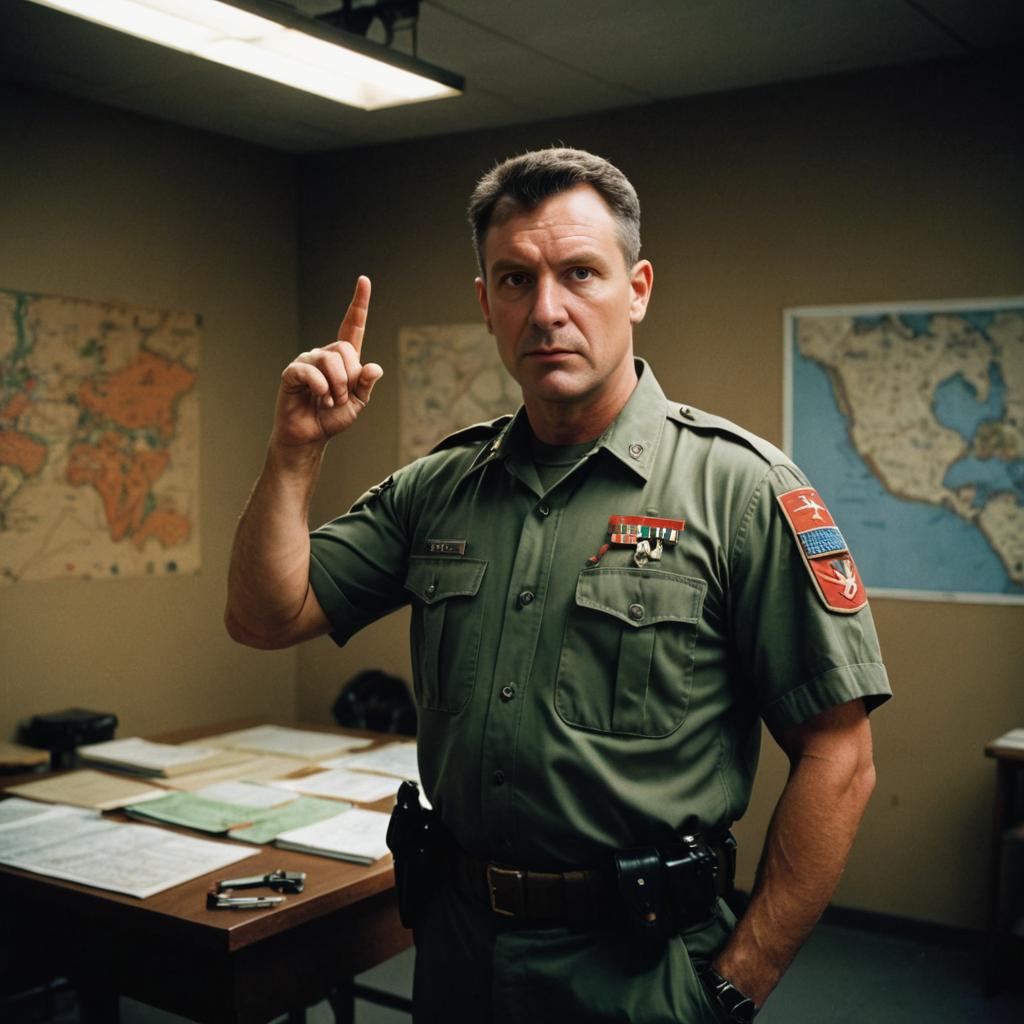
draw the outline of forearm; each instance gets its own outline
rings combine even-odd
[[[233,638],[250,646],[271,648],[287,646],[322,631],[324,620],[309,586],[310,547],[308,513],[325,446],[321,444],[290,448],[271,443],[262,472],[244,509],[236,531],[228,575],[228,600],[224,623]]]
[[[874,772],[869,745],[866,751],[806,751],[794,759],[789,779],[773,815],[748,909],[713,967],[759,1005],[763,1004],[814,927],[836,888],[874,785]]]

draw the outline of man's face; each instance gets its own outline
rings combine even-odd
[[[613,417],[636,385],[632,346],[632,326],[644,317],[652,283],[651,265],[645,260],[627,269],[614,217],[599,193],[587,184],[551,196],[529,212],[517,212],[489,227],[484,239],[483,252],[486,280],[476,279],[478,296],[489,331],[493,334],[503,363],[520,385],[527,406],[567,404],[599,407],[607,405]]]

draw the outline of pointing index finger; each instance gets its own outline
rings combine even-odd
[[[368,277],[361,275],[357,280],[355,290],[347,311],[338,331],[337,340],[349,342],[354,348],[358,354],[361,350],[365,327],[368,316],[368,312],[371,289],[371,283]]]

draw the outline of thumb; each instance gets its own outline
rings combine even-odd
[[[365,405],[369,402],[372,390],[377,381],[382,377],[384,372],[382,367],[375,363],[367,363],[362,366],[358,382],[352,390],[352,394]]]

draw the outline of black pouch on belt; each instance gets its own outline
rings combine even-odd
[[[675,916],[671,907],[664,865],[660,852],[654,846],[620,851],[615,856],[615,867],[619,893],[628,925],[635,933],[656,940],[664,940],[674,931]]]
[[[412,928],[415,921],[417,908],[430,891],[436,888],[442,841],[442,827],[438,815],[420,805],[418,786],[405,780],[400,786],[387,831],[386,842],[393,855],[400,919],[404,927]]]
[[[686,927],[708,918],[716,907],[719,888],[718,854],[702,838],[695,836],[682,836],[677,844],[662,850],[653,847],[625,850],[614,855],[618,887],[627,922],[635,933],[663,941]]]

